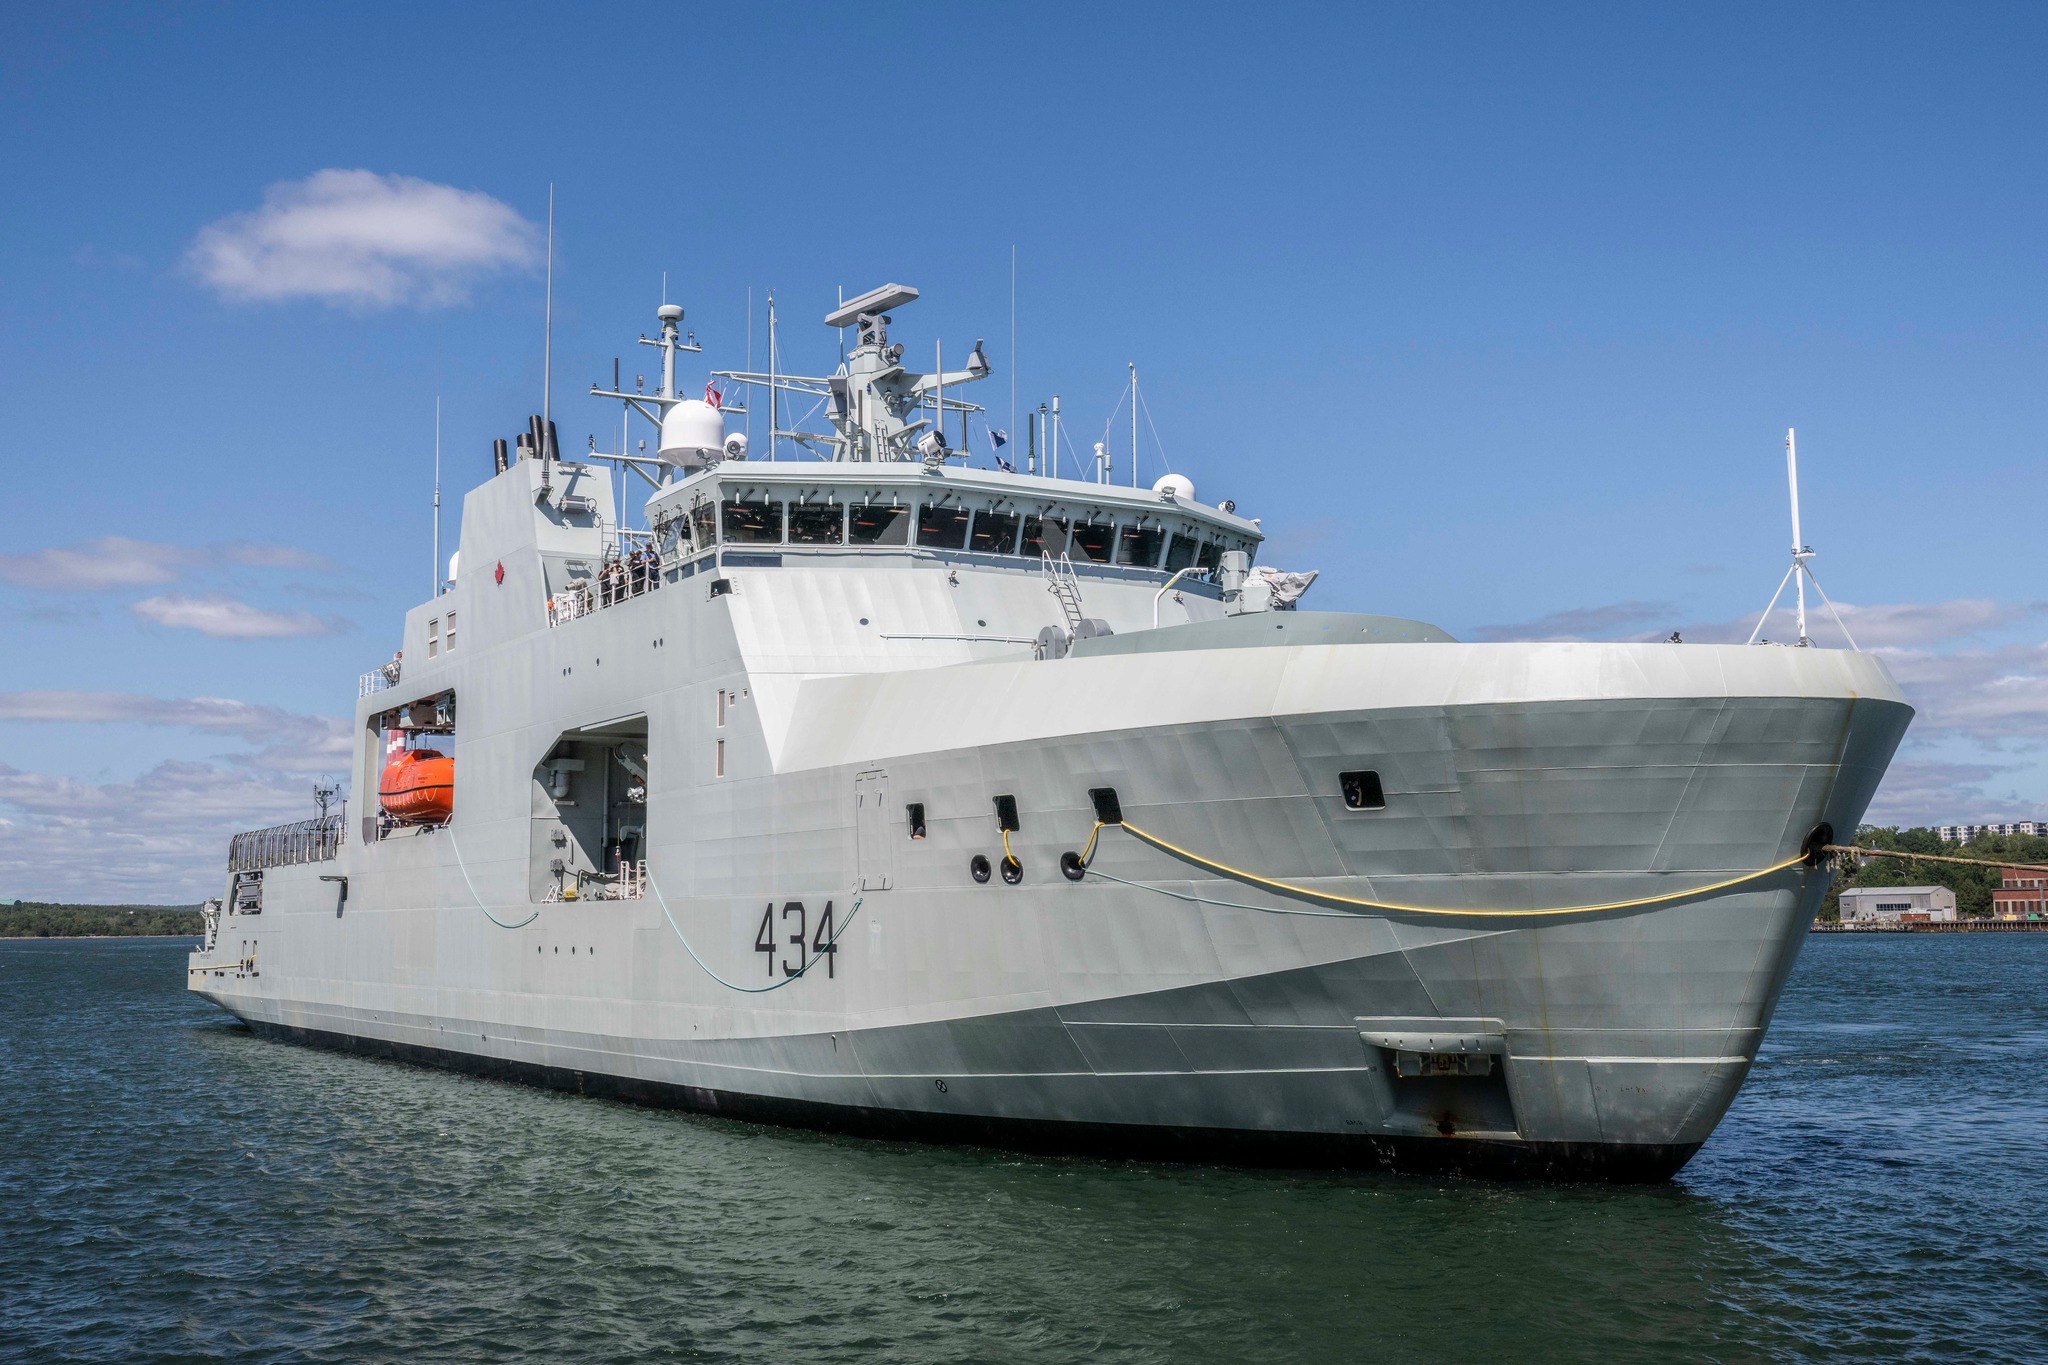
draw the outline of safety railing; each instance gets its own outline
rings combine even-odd
[[[252,871],[273,867],[330,860],[336,857],[343,838],[346,816],[345,807],[343,811],[303,821],[235,835],[231,841],[228,863],[230,872]]]
[[[576,581],[550,595],[546,602],[549,626],[558,626],[655,590],[661,585],[662,559],[656,550],[650,548],[623,559],[609,559],[594,578]]]
[[[395,659],[379,667],[359,675],[359,697],[368,696],[396,685],[401,675],[401,667],[399,661]]]

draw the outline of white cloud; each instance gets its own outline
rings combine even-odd
[[[1941,654],[1920,650],[1879,650],[1909,699],[1920,710],[1915,729],[1951,731],[1962,734],[1993,750],[2010,743],[2032,744],[2048,738],[2048,644],[2020,644],[1992,650],[1972,650]]]
[[[168,584],[189,568],[226,564],[256,567],[307,568],[324,562],[317,556],[292,547],[234,541],[206,546],[181,546],[110,536],[75,545],[22,552],[0,553],[0,581],[38,589],[87,592]]]
[[[131,782],[98,784],[22,771],[0,762],[0,807],[10,808],[13,817],[0,821],[0,892],[10,897],[95,902],[178,903],[220,894],[228,840],[237,832],[315,815],[309,784],[303,778],[255,768],[228,768],[205,763],[165,762]]]
[[[346,772],[351,758],[349,721],[222,698],[166,698],[114,692],[35,691],[0,693],[0,721],[63,724],[135,724],[180,728],[232,737],[255,751],[224,756],[214,762],[164,762],[130,782],[95,783],[20,770],[0,762],[0,895],[47,899],[160,902],[189,901],[218,893],[227,843],[234,833],[312,816],[311,775]]]
[[[188,252],[188,265],[228,299],[265,302],[307,298],[358,308],[386,308],[402,304],[429,306],[461,302],[473,280],[495,270],[528,267],[538,260],[535,228],[508,205],[486,194],[400,175],[381,175],[365,170],[326,169],[301,180],[268,186],[261,209],[225,217],[201,229]]]
[[[144,619],[166,627],[194,630],[213,638],[284,638],[334,633],[348,628],[346,622],[305,613],[268,611],[217,593],[198,596],[167,594],[142,599],[132,604],[130,610]]]
[[[1865,818],[1866,823],[1904,827],[1931,826],[1959,821],[2040,818],[2044,804],[1984,794],[1989,783],[2016,770],[2003,766],[1908,759],[1894,760]]]
[[[346,766],[350,757],[347,722],[336,718],[292,713],[279,707],[219,698],[162,698],[132,693],[49,690],[0,693],[0,721],[72,724],[138,724],[226,734],[262,748],[256,755],[236,761],[283,771],[324,771]]]

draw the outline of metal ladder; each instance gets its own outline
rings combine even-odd
[[[1069,557],[1064,552],[1056,563],[1048,553],[1042,552],[1042,574],[1049,591],[1060,601],[1070,637],[1077,634],[1084,620],[1078,583]]]

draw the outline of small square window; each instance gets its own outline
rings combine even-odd
[[[1384,809],[1386,804],[1382,782],[1377,771],[1365,770],[1339,773],[1339,784],[1346,808],[1354,810],[1373,810]]]
[[[427,631],[427,653],[429,658],[436,657],[439,653],[439,618],[429,620]]]

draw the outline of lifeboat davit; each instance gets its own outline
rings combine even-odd
[[[397,752],[383,768],[379,794],[382,811],[403,824],[442,824],[453,815],[454,760],[433,749],[414,749]]]

